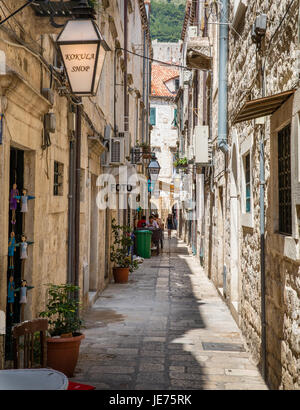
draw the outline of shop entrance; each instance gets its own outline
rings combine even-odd
[[[20,322],[21,318],[21,314],[19,300],[19,292],[15,293],[8,288],[11,283],[15,289],[21,286],[22,266],[22,262],[19,256],[19,248],[13,246],[21,241],[21,237],[23,230],[23,215],[20,211],[20,203],[13,199],[13,195],[21,195],[24,184],[24,151],[16,148],[11,148],[10,153],[10,172],[9,195],[10,200],[9,213],[9,240],[11,244],[9,252],[7,268],[7,296],[8,294],[6,313],[6,333],[5,350],[6,360],[12,360],[12,345],[11,330],[13,325]]]

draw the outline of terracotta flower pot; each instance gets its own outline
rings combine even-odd
[[[78,334],[78,336],[69,337],[51,338],[47,338],[47,366],[55,370],[59,371],[63,373],[68,377],[72,377],[78,360],[80,344],[81,340],[85,338],[85,334]]]
[[[128,268],[114,267],[113,270],[113,274],[115,282],[116,283],[126,283],[128,282],[129,270],[129,266]]]

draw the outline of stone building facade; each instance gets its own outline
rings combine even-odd
[[[298,240],[299,206],[299,73],[298,68],[299,30],[299,4],[295,1],[263,1],[253,2],[238,0],[228,2],[210,2],[205,6],[188,1],[182,38],[188,50],[184,55],[187,63],[190,49],[187,35],[189,26],[198,26],[198,36],[209,39],[211,64],[207,72],[203,73],[203,61],[198,63],[200,69],[200,81],[198,101],[201,112],[199,119],[202,126],[205,122],[209,125],[213,156],[211,167],[201,169],[196,186],[200,200],[197,204],[198,217],[197,222],[196,254],[202,262],[209,276],[225,300],[244,335],[247,345],[270,387],[274,389],[299,389],[300,338],[299,315],[300,300]],[[219,40],[225,36],[220,30],[228,21],[227,100],[223,100],[221,75],[222,65],[220,47],[225,45]],[[226,140],[220,130],[220,108],[227,113]],[[254,25],[262,28],[261,35],[256,34]],[[195,89],[191,80],[189,87],[191,95]],[[267,22],[265,31],[263,20]]]
[[[155,198],[155,192],[152,198],[153,205],[158,211],[161,218],[165,221],[174,204],[174,195],[172,199],[171,185],[173,185],[174,167],[173,168],[174,159],[177,149],[178,130],[177,125],[177,106],[175,102],[179,77],[179,71],[176,67],[153,64],[152,69],[151,95],[150,98],[150,122],[152,126],[151,135],[151,150],[154,152],[161,167],[157,183],[160,189],[160,194],[158,198]]]
[[[0,368],[4,366],[4,350],[6,350],[6,359],[11,359],[11,346],[10,331],[14,323],[35,318],[45,308],[46,290],[45,284],[74,282],[74,247],[79,241],[78,283],[80,287],[80,300],[84,309],[88,308],[112,277],[109,254],[111,238],[111,217],[116,216],[120,223],[132,221],[132,216],[116,211],[98,209],[96,200],[99,189],[96,178],[105,172],[111,172],[110,164],[105,161],[109,154],[110,140],[115,131],[128,131],[125,144],[128,158],[131,146],[142,139],[142,129],[147,130],[148,125],[147,96],[143,94],[145,78],[149,81],[150,71],[149,63],[146,72],[142,57],[136,55],[141,43],[151,56],[151,45],[149,32],[147,10],[143,0],[113,1],[102,0],[96,5],[97,23],[111,51],[107,52],[98,92],[95,97],[82,97],[80,118],[76,115],[78,102],[72,98],[55,41],[60,30],[52,26],[48,17],[38,17],[33,6],[28,6],[0,27],[1,61],[0,86],[1,134],[0,153],[0,196],[2,200],[0,211],[0,315],[1,360]],[[80,237],[74,238],[74,204],[71,199],[74,195],[75,173],[75,156],[79,127],[81,136],[80,153],[80,176],[77,180],[80,185]],[[10,275],[14,278],[15,287],[19,287],[21,280],[25,278],[29,286],[35,286],[29,291],[25,311],[21,313],[17,295],[11,313],[7,298]],[[15,223],[9,200],[14,183],[21,195],[24,187],[34,198],[28,202],[28,213],[22,213],[18,202]],[[18,243],[23,233],[31,243],[28,247],[28,258],[21,262],[19,248],[15,248],[13,268],[8,254],[9,237],[13,230]],[[1,20],[13,11],[24,4],[21,0],[1,3]],[[67,20],[59,17],[54,20],[61,24]],[[130,161],[124,157],[124,165],[130,165]],[[124,113],[124,100],[128,109]]]

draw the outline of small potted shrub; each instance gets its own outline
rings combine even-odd
[[[128,281],[129,272],[137,269],[138,265],[136,261],[132,261],[132,258],[130,254],[130,250],[133,245],[133,240],[131,234],[131,227],[126,225],[122,226],[115,223],[115,219],[113,219],[111,225],[114,238],[114,242],[112,246],[111,244],[110,260],[115,263],[113,270],[114,279],[116,283],[127,283]]]
[[[72,377],[76,366],[79,354],[79,350],[81,341],[85,336],[79,331],[83,323],[78,314],[80,303],[71,296],[75,293],[79,291],[79,287],[71,284],[64,284],[60,285],[48,284],[48,298],[46,310],[40,313],[40,317],[48,318],[50,336],[47,340],[47,365],[51,368],[60,371],[69,377]]]

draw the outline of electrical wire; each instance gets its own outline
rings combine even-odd
[[[116,50],[114,51],[121,50],[125,51],[131,54],[147,60],[152,60],[150,61],[156,62],[162,65],[165,65],[175,67],[178,69],[180,68],[188,70],[194,70],[203,71],[202,69],[194,68],[192,68],[178,64],[174,64],[166,62],[149,57],[147,57],[144,55],[138,54],[124,48],[119,47],[114,49]],[[206,70],[209,71],[211,70]]]
[[[4,20],[0,21],[0,26],[10,19],[11,18],[15,16],[15,15],[34,2],[34,0],[26,0],[26,3],[24,5],[20,7],[12,13],[7,17]]]

